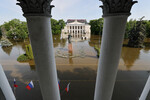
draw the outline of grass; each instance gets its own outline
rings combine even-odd
[[[97,53],[97,57],[99,58],[100,52],[100,48],[96,45],[95,44],[94,49],[95,49]]]

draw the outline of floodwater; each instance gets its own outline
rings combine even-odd
[[[58,76],[60,80],[60,92],[62,100],[93,100],[94,96],[95,82],[97,72],[97,68],[98,60],[96,51],[94,49],[94,45],[99,46],[101,41],[101,37],[92,35],[90,40],[80,41],[75,41],[68,43],[67,39],[61,39],[61,37],[57,35],[58,36],[53,36],[55,54]],[[147,79],[150,73],[150,39],[146,39],[145,48],[131,48],[123,46],[119,65],[117,77],[112,98],[112,100],[138,100]],[[16,60],[18,56],[25,53],[25,45],[30,43],[27,39],[26,41],[22,42],[13,42],[13,46],[8,48],[4,48],[0,47],[0,63],[3,67],[7,77],[13,90],[14,90],[13,86],[13,79],[15,78],[18,86],[14,91],[16,96],[17,100],[42,100],[42,97],[39,85],[38,77],[37,76],[34,61],[24,62],[19,62]],[[35,87],[29,91],[25,87],[32,79]],[[68,93],[64,91],[68,83],[70,83],[70,89]],[[124,44],[128,43],[125,39]]]

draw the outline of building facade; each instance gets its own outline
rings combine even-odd
[[[62,36],[63,38],[67,38],[69,34],[70,36],[71,34],[72,38],[74,38],[89,39],[91,36],[91,32],[90,27],[91,27],[87,22],[85,19],[68,19],[66,23],[66,27],[65,25],[64,29],[62,29]]]

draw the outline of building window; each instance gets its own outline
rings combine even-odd
[[[78,28],[79,30],[79,25]]]
[[[75,26],[75,29],[77,29],[77,26]]]
[[[71,30],[71,25],[70,28]]]
[[[74,30],[74,25],[73,28]]]

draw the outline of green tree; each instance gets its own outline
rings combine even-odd
[[[29,44],[25,46],[26,48],[26,54],[29,59],[34,59],[33,55],[32,48],[30,44]]]
[[[91,25],[91,34],[98,35],[102,35],[103,23],[103,18],[99,18],[99,19],[90,20],[89,24]]]
[[[54,19],[51,18],[51,24],[52,30],[52,34],[57,35],[57,34],[61,34],[61,29],[64,28],[65,24],[65,23],[62,19],[58,21]]]
[[[2,37],[2,33],[1,28],[0,26],[0,37]]]
[[[145,24],[146,28],[146,37],[150,38],[150,21],[146,21],[146,26]]]
[[[136,20],[131,19],[127,22],[126,27],[125,34],[124,38],[127,39],[130,31],[132,30],[130,29],[134,29],[133,28],[136,23]]]
[[[143,47],[144,40],[146,31],[145,26],[143,23],[142,19],[143,17],[139,20],[141,21],[137,21],[136,23],[129,33],[129,39],[128,46],[132,47],[139,48]]]
[[[61,29],[63,29],[65,25],[65,21],[62,19],[58,21],[59,25],[60,25]]]
[[[12,39],[26,39],[28,36],[28,34],[26,22],[23,22],[18,19],[14,19],[8,22],[6,22],[2,25],[5,29],[6,33],[3,34],[6,34],[7,38]]]

